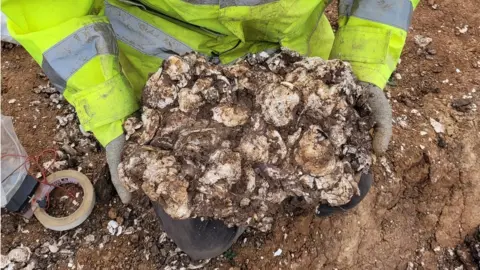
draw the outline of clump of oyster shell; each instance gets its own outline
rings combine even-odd
[[[305,207],[313,209],[320,203],[328,203],[335,206],[347,203],[358,190],[357,183],[359,174],[368,171],[371,161],[371,139],[368,132],[372,126],[369,109],[359,105],[365,100],[362,89],[352,74],[349,64],[338,60],[326,61],[316,57],[305,58],[292,51],[284,50],[272,56],[266,53],[254,54],[229,66],[215,65],[196,53],[170,57],[148,81],[143,94],[143,106],[141,119],[131,117],[124,124],[127,140],[119,170],[121,180],[130,191],[141,190],[152,200],[160,203],[172,218],[209,217],[223,220],[228,225],[248,225],[264,231],[270,230],[275,216],[282,214],[282,204],[290,197],[302,197]]]

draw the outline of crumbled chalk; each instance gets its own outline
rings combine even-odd
[[[430,118],[430,123],[434,129],[436,133],[445,133],[445,129],[444,125],[432,118]]]
[[[85,237],[85,241],[88,243],[93,242],[95,240],[95,236],[91,234],[90,234]]]
[[[123,234],[128,235],[135,233],[134,232],[134,228],[132,227],[128,227],[123,233]]]
[[[456,27],[456,28],[461,34],[465,34],[468,30],[469,25],[468,27],[468,25],[464,25],[464,26],[460,28],[461,27]]]
[[[109,232],[111,235],[115,235],[117,231],[117,229],[119,226],[119,224],[114,220],[110,220],[107,225],[107,228]]]
[[[420,112],[418,110],[414,109],[413,109],[409,112],[418,116],[421,116]]]
[[[415,35],[414,38],[415,43],[420,47],[423,48],[427,47],[432,41],[432,38],[423,36],[424,35]]]
[[[58,246],[56,245],[48,245],[48,248],[51,253],[57,253],[59,250]]]
[[[117,230],[116,236],[118,236],[122,234],[123,230],[123,226],[119,226]]]

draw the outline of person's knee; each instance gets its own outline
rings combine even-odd
[[[163,229],[181,250],[190,256],[194,260],[211,258],[220,255],[231,247],[231,246],[243,232],[244,228],[233,227],[229,228],[222,222],[218,220],[205,220],[203,221],[199,218],[180,220],[173,219],[167,214],[166,214],[158,203],[153,202],[153,206],[157,215],[160,219],[163,225]]]

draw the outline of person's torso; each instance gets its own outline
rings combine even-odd
[[[110,0],[112,5],[122,8],[126,8],[128,13],[137,10],[133,15],[157,28],[193,49],[206,54],[222,54],[232,50],[241,48],[245,46],[252,46],[252,43],[271,43],[270,46],[286,46],[305,54],[311,53],[312,49],[308,47],[308,38],[314,34],[325,8],[329,0],[189,0]],[[181,27],[183,31],[170,31],[169,22]],[[289,45],[297,40],[302,40],[303,44]],[[161,18],[157,22],[153,17]]]
[[[138,79],[130,79],[135,84],[143,84],[149,72],[153,72],[158,63],[155,58],[164,59],[173,54],[181,54],[191,51],[196,51],[209,56],[218,56],[223,63],[228,63],[249,53],[284,47],[295,50],[304,55],[327,57],[333,42],[333,34],[323,12],[330,1],[325,0],[165,0],[108,0],[104,11],[111,23],[119,42],[123,56],[122,65],[130,72],[140,73],[142,78]]]

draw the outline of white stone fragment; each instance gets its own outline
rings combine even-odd
[[[119,226],[119,224],[114,220],[110,220],[107,225],[107,229],[108,231],[111,235],[115,235],[117,231],[117,229]]]
[[[25,263],[26,262],[30,259],[31,253],[30,249],[27,247],[21,246],[11,250],[8,254],[8,259],[13,262]]]
[[[431,125],[434,129],[436,133],[445,133],[445,129],[444,125],[432,118],[430,118],[430,123]]]
[[[459,32],[459,33],[463,34],[467,33],[469,26],[470,25],[465,25],[462,27],[456,27],[456,28]]]
[[[88,243],[90,243],[94,241],[95,241],[95,236],[92,234],[90,234],[85,237],[85,241]]]
[[[419,46],[419,47],[424,48],[430,44],[433,40],[432,38],[421,35],[415,35],[414,38],[415,43]]]

